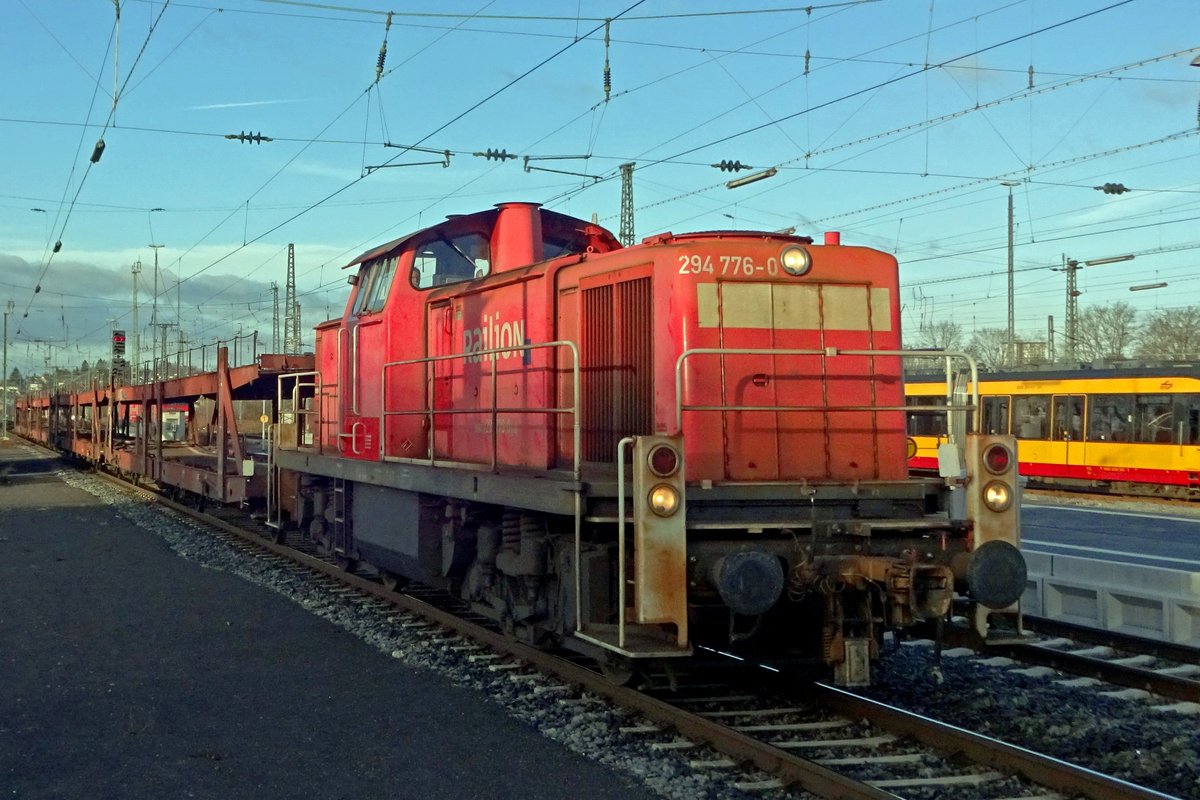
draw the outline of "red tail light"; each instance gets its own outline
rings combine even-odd
[[[650,452],[648,459],[650,469],[655,474],[661,477],[666,477],[674,473],[678,467],[678,455],[674,449],[666,445],[659,445]]]
[[[983,458],[984,465],[991,473],[999,475],[1009,470],[1012,459],[1012,455],[1008,448],[999,444],[993,444],[984,451]]]

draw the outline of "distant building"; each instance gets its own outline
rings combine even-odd
[[[1047,361],[1046,342],[1039,340],[1014,340],[1005,360],[1007,367],[1027,366],[1045,363]]]

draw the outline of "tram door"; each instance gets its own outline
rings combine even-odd
[[[1083,433],[1085,404],[1083,395],[1053,395],[1052,438],[1057,443],[1062,443],[1054,449],[1062,454],[1058,463],[1069,473],[1070,467],[1084,464],[1084,446]]]
[[[982,398],[983,406],[983,433],[990,435],[1005,435],[1009,433],[1009,413],[1010,397],[1006,396],[987,396]]]

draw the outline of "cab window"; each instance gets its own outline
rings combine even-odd
[[[388,297],[398,258],[394,256],[373,264],[371,284],[362,295],[366,298],[360,308],[359,313],[373,313],[381,311]]]
[[[487,237],[479,233],[466,233],[451,237],[442,234],[416,247],[410,279],[413,288],[424,289],[481,278],[490,273],[490,245]]]
[[[368,300],[371,294],[377,269],[377,262],[363,267],[358,276],[358,292],[355,298],[353,310],[353,315],[361,315],[366,309]]]

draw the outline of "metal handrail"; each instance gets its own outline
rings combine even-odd
[[[324,386],[321,380],[321,373],[315,370],[302,372],[281,374],[277,376],[277,412],[282,414],[283,394],[283,380],[294,380],[291,395],[291,404],[292,412],[298,417],[316,417],[316,427],[310,429],[314,431],[314,439],[318,452],[322,452],[322,428],[323,422],[321,417]],[[299,400],[299,392],[302,387],[311,387],[315,390],[313,396],[315,409],[302,409]],[[317,379],[310,383],[305,383],[300,379],[311,376]],[[302,446],[298,435],[297,440],[297,447]]]
[[[266,515],[265,524],[269,527],[282,527],[282,514],[279,507],[278,490],[278,483],[275,466],[275,455],[276,423],[266,426],[265,446],[267,459],[266,468],[267,487],[266,494]],[[273,519],[272,515],[273,509],[276,515]]]
[[[618,645],[622,650],[625,646],[626,565],[625,531],[626,527],[625,502],[625,455],[626,449],[635,445],[636,437],[623,437],[617,445],[618,513]],[[577,553],[576,564],[576,598],[580,597],[579,572],[580,572],[579,557]]]
[[[936,409],[937,413],[946,412],[947,430],[951,429],[952,416],[955,411],[974,410],[975,429],[979,430],[982,423],[982,409],[979,396],[978,367],[974,358],[965,352],[914,350],[846,350],[833,347],[818,349],[724,348],[697,348],[684,351],[675,362],[676,430],[682,430],[684,411],[773,411],[777,412],[818,411],[823,413],[842,412],[914,411],[913,407],[866,405],[844,406],[746,406],[724,405],[708,406],[690,405],[683,403],[683,364],[691,357],[703,355],[783,355],[820,356],[822,360],[841,356],[938,358],[945,359],[947,382],[947,405]],[[951,364],[953,359],[965,359],[970,370],[971,403],[954,405],[948,402],[953,399],[952,371]]]
[[[469,352],[389,362],[382,365],[380,409],[380,460],[387,457],[383,444],[386,440],[386,421],[388,416],[407,416],[420,415],[428,417],[428,463],[431,467],[437,463],[433,435],[435,419],[438,415],[490,414],[492,421],[491,454],[493,471],[497,466],[498,436],[497,416],[503,413],[571,414],[572,418],[573,455],[572,474],[577,482],[582,477],[581,456],[580,371],[578,347],[574,342],[565,339],[537,344],[512,345]],[[491,359],[491,403],[489,408],[465,409],[434,409],[433,404],[433,385],[429,373],[429,365],[436,362],[485,357],[489,355],[549,348],[568,348],[572,356],[572,405],[568,407],[499,407],[496,402],[498,359]],[[386,374],[389,368],[421,364],[425,366],[426,409],[412,411],[388,410],[386,401],[387,389]]]

